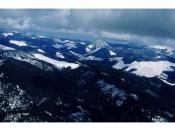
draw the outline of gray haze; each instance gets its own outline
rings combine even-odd
[[[14,29],[23,30],[29,30],[44,31],[46,32],[70,34],[76,36],[84,36],[96,38],[113,39],[113,40],[117,39],[124,40],[140,42],[148,44],[158,44],[167,45],[175,47],[175,10],[124,10],[126,9],[118,10],[102,9],[98,10],[92,9],[87,10],[83,9],[70,10],[66,9],[54,10],[46,10],[48,9],[38,10],[5,10],[1,9],[0,12],[0,28]]]

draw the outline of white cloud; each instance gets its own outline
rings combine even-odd
[[[21,29],[26,29],[30,27],[31,27],[30,18],[26,18],[25,17],[21,18],[14,18],[16,19],[10,18],[4,18],[6,19],[0,18],[0,25],[4,26],[8,28]]]
[[[103,31],[101,33],[101,37],[110,39],[123,40],[131,42],[135,42],[149,45],[156,45],[169,46],[175,49],[175,39],[164,38],[154,37],[149,36],[139,35],[124,33],[114,33]]]
[[[50,9],[31,9],[29,10],[0,10],[0,27],[3,28],[28,29],[33,29],[39,31],[59,33],[70,33],[76,36],[81,35],[88,36],[92,36],[96,38],[102,37],[114,39],[118,39],[132,41],[140,41],[148,44],[153,43],[159,44],[160,41],[163,44],[167,43],[171,45],[175,44],[174,40],[175,36],[175,31],[174,33],[175,27],[175,10],[146,10],[140,9],[142,10],[112,9],[87,9],[83,10],[79,9],[73,10],[75,9],[60,9],[56,10]],[[159,37],[163,39],[162,41],[158,38],[160,40],[155,40]]]

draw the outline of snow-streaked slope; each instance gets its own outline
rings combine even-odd
[[[46,71],[52,71],[52,67],[47,65],[48,64],[45,64],[35,59],[35,57],[32,57],[34,56],[23,52],[14,50],[15,51],[7,51],[1,54],[1,57],[5,59],[8,58],[10,58],[25,62],[35,66],[36,67]]]
[[[16,50],[14,48],[5,46],[4,45],[0,45],[0,49],[5,50]]]
[[[158,76],[161,77],[165,78],[166,80],[166,73],[164,76],[164,71],[173,71],[175,70],[171,67],[175,67],[175,64],[168,61],[143,61],[139,62],[135,61],[131,63],[126,70],[126,71],[131,71],[131,72],[132,73],[133,73],[139,76],[144,76],[149,78]],[[132,72],[131,70],[133,70]]]
[[[86,55],[89,55],[99,51],[100,49],[101,48],[97,48],[95,49]]]
[[[102,92],[106,95],[111,97],[115,99],[115,102],[118,107],[122,106],[126,100],[127,98],[127,94],[122,90],[118,88],[114,85],[109,84],[103,81],[104,80],[99,80],[97,83],[99,86]]]
[[[1,34],[5,37],[12,36],[15,34],[9,32],[7,33],[3,33]]]
[[[108,46],[108,45],[105,41],[101,40],[96,40],[96,41],[92,43],[92,44],[87,47],[91,48],[104,48]]]
[[[25,41],[12,40],[10,40],[9,43],[14,44],[18,46],[28,46]]]
[[[75,69],[79,67],[80,65],[79,64],[64,62],[66,61],[58,61],[50,58],[41,54],[35,54],[34,52],[33,56],[38,59],[44,61],[53,65],[58,68],[61,68],[66,67],[64,68],[71,67],[73,69]]]

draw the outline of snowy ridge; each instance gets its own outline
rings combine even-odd
[[[16,50],[14,48],[5,46],[4,45],[0,45],[0,49],[5,50]]]
[[[37,67],[38,68],[39,68],[46,71],[52,71],[52,67],[45,64],[43,64],[40,62],[34,59],[34,57],[32,55],[21,52],[17,52],[13,51],[14,52],[11,51],[10,51],[3,53],[1,56],[4,58],[11,58],[21,61],[31,64]]]

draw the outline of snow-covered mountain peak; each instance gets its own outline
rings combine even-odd
[[[105,41],[101,40],[98,40],[94,41],[90,46],[89,44],[90,47],[88,48],[103,48],[108,47],[108,45]]]

